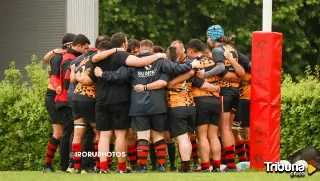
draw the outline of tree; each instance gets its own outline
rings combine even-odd
[[[100,33],[105,34],[112,34],[119,31],[125,32],[131,37],[139,39],[143,39],[147,38],[152,39],[155,43],[165,47],[169,45],[171,41],[178,39],[186,42],[192,38],[199,38],[204,41],[206,40],[206,31],[208,27],[214,24],[219,24],[223,26],[226,35],[236,35],[236,46],[242,53],[251,54],[251,38],[252,32],[261,30],[262,24],[262,0],[222,0],[218,1],[208,0],[177,0],[173,1],[169,0],[155,0],[151,2],[146,0],[100,0]],[[320,40],[318,31],[320,28],[319,22],[320,6],[320,1],[316,0],[273,0],[273,31],[282,32],[284,36],[283,68],[285,73],[289,73],[295,76],[303,74],[304,67],[309,64],[312,65],[320,64]]]

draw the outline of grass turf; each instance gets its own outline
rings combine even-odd
[[[136,174],[115,174],[115,173],[106,175],[92,174],[77,174],[55,173],[45,173],[33,171],[23,171],[21,172],[0,172],[0,181],[17,181],[21,180],[26,181],[80,181],[129,181],[137,180],[142,181],[165,181],[169,180],[180,181],[201,181],[205,180],[216,181],[246,181],[250,180],[257,181],[279,181],[292,180],[289,175],[285,173],[281,174],[268,174],[264,172],[248,172],[226,173],[190,173],[186,174],[176,173],[158,173]],[[303,178],[293,178],[298,179],[314,181],[320,181],[320,174],[319,172],[309,176],[307,175]]]

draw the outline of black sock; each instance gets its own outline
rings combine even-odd
[[[150,157],[152,165],[153,166],[157,166],[157,159],[154,147],[154,144],[149,144],[150,153]]]
[[[170,163],[170,167],[172,168],[175,167],[175,158],[176,150],[175,143],[167,143],[167,149]]]
[[[113,162],[113,157],[112,156],[108,156],[107,160],[109,169],[111,166],[112,168],[113,163],[112,160]],[[111,144],[109,145],[110,147],[109,148],[110,152],[113,152],[115,148],[115,144]]]

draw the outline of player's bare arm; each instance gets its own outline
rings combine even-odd
[[[55,53],[62,54],[65,52],[63,49],[55,49],[51,51],[50,51],[45,55],[43,59],[45,61],[43,62],[49,63],[50,60]]]
[[[175,85],[187,80],[192,77],[195,73],[195,71],[193,70],[190,71],[184,74],[178,76],[172,80],[168,83],[167,87],[170,88],[174,87]]]
[[[205,82],[204,83],[200,88],[200,89],[210,92],[220,92],[220,86],[215,85]]]
[[[166,56],[166,54],[162,53],[156,53],[156,54],[140,58],[135,56],[131,55],[128,56],[125,62],[127,66],[136,67],[144,67],[148,66],[154,62],[161,58],[165,58]]]
[[[110,56],[116,52],[121,51],[125,51],[125,49],[121,48],[115,48],[111,49],[100,52],[93,56],[92,61],[93,63],[97,63],[105,59]]]
[[[240,78],[236,75],[232,73],[228,72],[227,74],[223,76],[223,79],[231,83],[240,83]]]
[[[238,76],[241,77],[245,75],[245,71],[244,70],[241,66],[236,60],[235,58],[231,57],[231,55],[230,51],[226,51],[225,50],[224,55],[227,60],[229,60],[235,71]]]
[[[146,85],[139,84],[134,87],[134,90],[137,92],[141,92],[150,90],[154,90],[161,89],[167,86],[167,82],[163,80],[159,80],[155,81]]]

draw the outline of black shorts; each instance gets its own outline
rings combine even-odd
[[[240,100],[239,102],[237,114],[237,120],[241,123],[241,127],[250,127],[250,101],[248,100]]]
[[[221,113],[221,105],[220,101],[217,97],[213,96],[211,97],[203,97],[195,98],[196,110],[196,125],[197,127],[202,125],[209,124],[215,125],[218,126],[219,124],[219,120]]]
[[[71,102],[72,106],[73,120],[76,120],[82,118],[87,122],[85,123],[91,123],[95,122],[95,102],[91,102],[77,101],[73,101]]]
[[[168,116],[169,130],[171,138],[172,138],[185,134],[185,133],[194,132],[195,128],[196,114],[196,108],[192,106],[188,106],[190,107],[183,107],[169,108],[168,111]]]
[[[96,129],[100,131],[120,130],[124,130],[129,128],[130,127],[129,123],[129,115],[128,117],[129,110],[129,106],[130,106],[128,102],[123,102],[125,103],[119,103],[107,105],[102,105],[98,103],[97,102],[95,106],[96,118]]]
[[[239,96],[235,95],[229,95],[225,96],[220,96],[221,106],[221,111],[222,113],[229,112],[235,114],[235,112],[236,112],[239,100]]]
[[[55,100],[55,96],[46,96],[45,99],[45,106],[50,118],[51,122],[51,124],[62,124],[63,118],[61,112],[56,109]]]
[[[164,112],[163,114],[150,115],[142,116],[132,116],[132,122],[131,126],[134,131],[143,131],[152,130],[162,132],[160,131],[165,131],[167,126],[166,127],[167,122],[166,120],[167,116]]]

